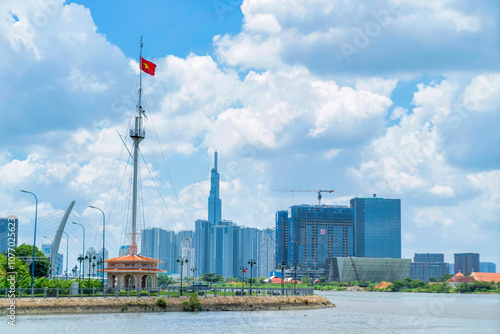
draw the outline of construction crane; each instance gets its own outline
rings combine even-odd
[[[366,287],[370,285],[369,284],[364,282],[364,281],[365,280],[361,281],[357,272],[357,270],[354,262],[351,255],[349,255],[350,259],[355,275],[358,282],[358,286],[362,287]]]
[[[318,195],[318,205],[321,205],[321,200],[322,196],[321,193],[332,193],[335,191],[333,190],[300,190],[282,189],[274,189],[271,191],[275,191],[294,192],[316,192]]]

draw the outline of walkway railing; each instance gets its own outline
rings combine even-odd
[[[15,292],[5,287],[4,298],[51,298],[116,297],[139,297],[160,296],[169,297],[188,296],[188,294],[196,293],[200,296],[208,297],[233,296],[249,296],[251,291],[252,296],[281,296],[279,295],[291,296],[295,295],[300,296],[314,295],[314,288],[257,288],[253,287],[250,292],[250,288],[222,287],[207,287],[203,286],[199,287],[179,287],[171,286],[162,288],[138,290],[121,290],[117,288],[106,288],[108,289],[97,288],[16,288]]]

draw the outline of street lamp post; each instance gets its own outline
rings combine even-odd
[[[285,276],[284,271],[285,267],[285,263],[283,261],[280,266],[281,266],[282,276],[282,296],[284,296],[284,288]]]
[[[250,259],[248,262],[248,266],[249,264],[251,268],[251,272],[250,287],[250,296],[252,296],[252,291],[253,275],[253,266],[257,264],[256,263],[255,259]]]
[[[194,284],[196,282],[196,278],[195,273],[197,270],[196,266],[195,268],[194,266],[192,269],[191,267],[191,271],[193,276],[193,280]]]
[[[81,226],[83,230],[83,242],[82,257],[82,259],[85,254],[85,229],[83,225],[79,223],[73,222],[72,222],[73,224]],[[83,263],[83,274],[85,271],[85,263]],[[80,276],[82,272],[82,270],[81,269],[80,272]]]
[[[82,262],[84,262],[84,258],[81,254],[77,259],[80,263],[80,267],[79,274],[78,278],[79,278],[78,282],[80,286],[80,279],[82,275]]]
[[[38,201],[37,196],[33,193],[25,190],[21,190],[21,192],[32,194],[35,198],[36,203],[35,214],[34,234],[34,238],[33,251],[32,259],[31,278],[31,287],[32,297],[33,295],[34,275],[35,259],[36,239],[37,216]]]
[[[97,210],[101,211],[101,212],[103,216],[103,240],[102,261],[106,260],[105,259],[105,216],[104,211],[97,207],[93,206],[88,206],[91,208],[97,209]],[[104,265],[103,263],[102,287],[104,290]]]
[[[89,269],[88,282],[89,288],[90,286],[90,281],[91,271],[90,269],[92,261],[92,257],[88,255],[86,255],[85,258],[85,260],[88,260],[89,264]]]
[[[177,260],[177,263],[180,263],[181,267],[181,283],[180,292],[180,296],[182,296],[182,291],[183,273],[183,265],[186,263],[188,263],[188,259],[185,257],[179,256]]]
[[[78,270],[78,268],[75,264],[75,266],[72,270],[74,278],[76,278],[76,273]]]
[[[244,276],[246,275],[243,275],[247,272],[247,268],[246,268],[243,266],[239,268],[242,273],[242,280],[241,295],[243,295],[243,287],[245,280]]]
[[[298,265],[296,262],[294,265],[294,294],[297,295],[296,289],[297,279],[297,269]]]

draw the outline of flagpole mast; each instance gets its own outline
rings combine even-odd
[[[138,192],[138,167],[139,159],[138,155],[140,142],[144,139],[145,135],[142,124],[142,111],[143,113],[142,104],[142,49],[143,45],[142,40],[142,36],[141,34],[140,49],[140,59],[139,63],[140,67],[140,82],[138,107],[138,114],[135,118],[135,128],[130,130],[130,136],[134,142],[134,149],[133,156],[134,160],[133,181],[132,206],[132,224],[130,252],[130,255],[137,255],[137,214]]]
[[[140,79],[139,98],[139,104],[138,108],[139,116],[141,116],[142,108],[142,52],[143,44],[142,39],[142,35],[141,33],[140,48],[140,58],[139,65]]]

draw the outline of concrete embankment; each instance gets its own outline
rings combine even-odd
[[[60,298],[34,299],[24,298],[15,300],[15,315],[67,314],[119,313],[154,312],[170,312],[183,311],[182,303],[188,299],[187,297],[175,298],[165,298],[167,304],[160,306],[156,303],[157,297],[125,297],[113,298]],[[311,309],[335,307],[336,306],[321,295],[306,296],[286,297],[276,296],[264,297],[260,296],[236,297],[199,297],[202,311],[243,311],[276,310]],[[1,299],[0,304],[0,315],[8,315],[9,300]]]

